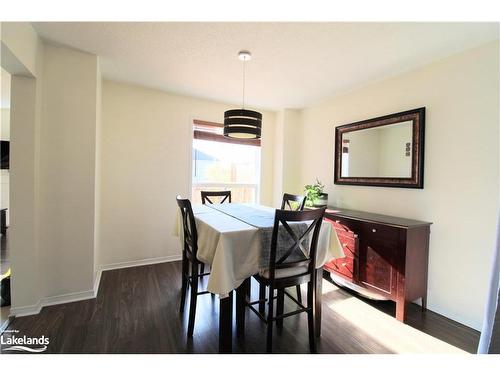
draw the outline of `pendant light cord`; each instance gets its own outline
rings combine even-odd
[[[243,61],[243,86],[242,99],[243,97],[242,105],[242,109],[246,108],[245,107],[245,73],[246,57],[245,57]]]

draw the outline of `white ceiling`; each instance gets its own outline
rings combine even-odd
[[[274,109],[303,107],[323,98],[377,80],[407,71],[430,62],[499,38],[499,23],[255,23],[195,23],[191,22],[115,23],[110,22],[66,23],[34,23],[35,30],[46,40],[99,55],[104,78],[139,84],[171,92],[237,104],[241,102],[242,80],[242,62],[237,59],[237,52],[242,49],[249,49],[254,57],[247,65],[246,101],[251,106]]]

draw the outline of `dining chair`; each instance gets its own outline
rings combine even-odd
[[[201,191],[202,204],[206,204],[207,202],[214,205],[214,201],[217,203],[215,200],[213,201],[209,198],[215,198],[213,197],[221,198],[220,202],[218,203],[223,204],[227,199],[228,203],[231,203],[231,191]],[[205,268],[204,264],[201,264],[200,273],[204,273]]]
[[[193,336],[197,299],[198,295],[206,294],[211,292],[205,291],[198,292],[198,282],[200,277],[211,274],[210,273],[198,272],[199,266],[204,264],[197,259],[197,252],[198,248],[197,243],[198,236],[194,216],[192,209],[191,203],[188,199],[184,199],[177,195],[176,200],[181,212],[183,232],[182,268],[182,281],[181,292],[180,313],[183,314],[188,284],[191,286],[189,310],[188,333],[189,337]],[[188,271],[191,267],[191,273]]]
[[[279,327],[283,327],[283,319],[301,313],[307,313],[308,318],[309,344],[311,353],[316,352],[315,318],[313,306],[316,299],[316,254],[318,239],[325,208],[304,211],[296,211],[276,210],[271,242],[269,265],[265,271],[253,276],[258,283],[269,289],[267,301],[267,315],[253,307],[261,301],[249,301],[249,289],[251,284],[248,278],[237,291],[238,328],[238,332],[244,331],[245,307],[249,307],[259,318],[267,324],[267,352],[272,353],[272,347],[273,321]],[[286,291],[285,288],[298,285],[307,283],[307,302],[305,306]],[[278,255],[276,251],[279,247],[278,238],[282,239],[287,234],[291,237],[293,244],[284,252]],[[312,221],[299,237],[293,230],[288,223]],[[299,307],[294,311],[284,313],[284,299],[285,295]],[[304,248],[303,241],[309,237],[309,249]],[[275,315],[274,311],[274,299],[277,299]],[[274,297],[274,290],[277,290],[277,298]]]
[[[289,194],[288,193],[284,193],[282,201],[281,209],[284,210],[300,211],[304,209],[306,198],[305,196]],[[302,298],[301,289],[300,285],[296,285],[296,292],[298,301],[302,303]],[[259,292],[260,298],[265,298],[265,288],[263,287]],[[261,311],[263,310],[263,306],[261,306]],[[261,290],[264,289],[264,291]]]
[[[224,203],[227,199],[229,204],[230,202],[231,204],[231,191],[201,191],[202,204],[206,204],[206,202],[211,203],[209,204],[214,204],[213,200],[212,202],[213,197],[220,197],[221,199],[219,203]]]

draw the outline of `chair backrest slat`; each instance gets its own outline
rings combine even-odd
[[[225,202],[227,199],[228,203],[231,203],[231,191],[201,191],[202,204],[206,204],[207,202],[211,204],[215,204],[214,203],[210,198],[211,197],[220,197],[222,198],[220,202],[221,204]]]
[[[289,194],[288,193],[284,193],[282,201],[281,210],[301,211],[304,209],[306,197],[305,196]],[[295,207],[292,207],[291,201],[296,203]]]
[[[323,208],[305,211],[276,210],[273,230],[271,242],[271,247],[269,265],[269,275],[270,279],[274,279],[276,269],[304,266],[308,267],[308,273],[313,274],[316,263],[316,259],[317,245],[322,222],[326,208]],[[295,243],[276,261],[278,244],[278,231],[285,230]],[[290,223],[305,222],[311,221],[306,230],[298,236],[290,227]],[[296,253],[296,250],[301,250],[304,258],[299,260],[295,260],[287,262],[286,261],[292,254]],[[309,243],[309,251],[306,251],[302,243],[310,234],[312,230],[312,237]]]
[[[183,251],[191,252],[196,259],[197,253],[197,235],[198,237],[195,221],[191,203],[189,199],[184,199],[177,195],[176,200],[181,212],[183,231],[183,244],[184,248]]]

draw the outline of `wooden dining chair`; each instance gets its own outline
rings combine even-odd
[[[288,193],[284,193],[282,201],[281,209],[283,210],[300,211],[304,209],[306,198],[305,196],[289,194]],[[302,297],[300,285],[296,285],[296,292],[298,301],[302,303]],[[260,298],[265,298],[265,291],[260,290]],[[261,311],[264,309],[261,307]],[[264,289],[266,287],[261,287]]]
[[[198,295],[206,294],[211,292],[205,291],[198,292],[198,282],[200,277],[211,274],[209,273],[198,272],[199,267],[204,264],[197,259],[197,252],[198,248],[197,243],[198,236],[194,216],[192,209],[191,203],[188,199],[184,199],[177,195],[176,200],[181,212],[183,232],[182,268],[182,282],[181,291],[180,314],[184,312],[185,301],[188,285],[189,284],[191,288],[189,310],[188,333],[189,337],[193,336],[197,299]],[[191,268],[191,274],[189,271]]]
[[[206,204],[207,202],[211,204],[214,204],[213,198],[216,197],[221,198],[220,202],[218,203],[224,203],[227,199],[228,203],[231,203],[231,191],[201,191],[202,204]]]
[[[237,291],[237,316],[238,332],[244,331],[245,307],[249,307],[259,318],[267,324],[267,352],[272,353],[272,343],[273,321],[278,327],[282,327],[284,318],[305,312],[308,316],[309,345],[311,353],[316,352],[315,315],[314,304],[316,297],[316,253],[320,229],[324,214],[325,208],[306,211],[296,211],[276,210],[271,242],[269,265],[265,272],[253,276],[259,284],[269,289],[267,301],[267,316],[253,307],[261,301],[249,301],[249,294],[250,283],[248,278]],[[307,302],[306,307],[286,291],[285,288],[298,285],[307,283]],[[278,238],[285,234],[278,235],[278,231],[284,231],[293,239],[293,245],[282,255],[277,256]],[[288,223],[312,221],[299,237],[292,229]],[[293,301],[299,308],[294,311],[284,313],[284,299],[285,295]],[[305,248],[302,243],[310,234],[312,230],[312,235],[309,239],[309,249]],[[276,315],[274,311],[274,290],[277,290]],[[294,258],[290,259],[293,253]]]
[[[201,191],[202,204],[207,204],[205,203],[213,204],[218,202],[214,200],[215,197],[220,199],[219,203],[221,204],[225,202],[227,199],[228,203],[231,203],[231,191]],[[204,273],[205,268],[204,264],[202,264],[200,270],[201,273]]]

